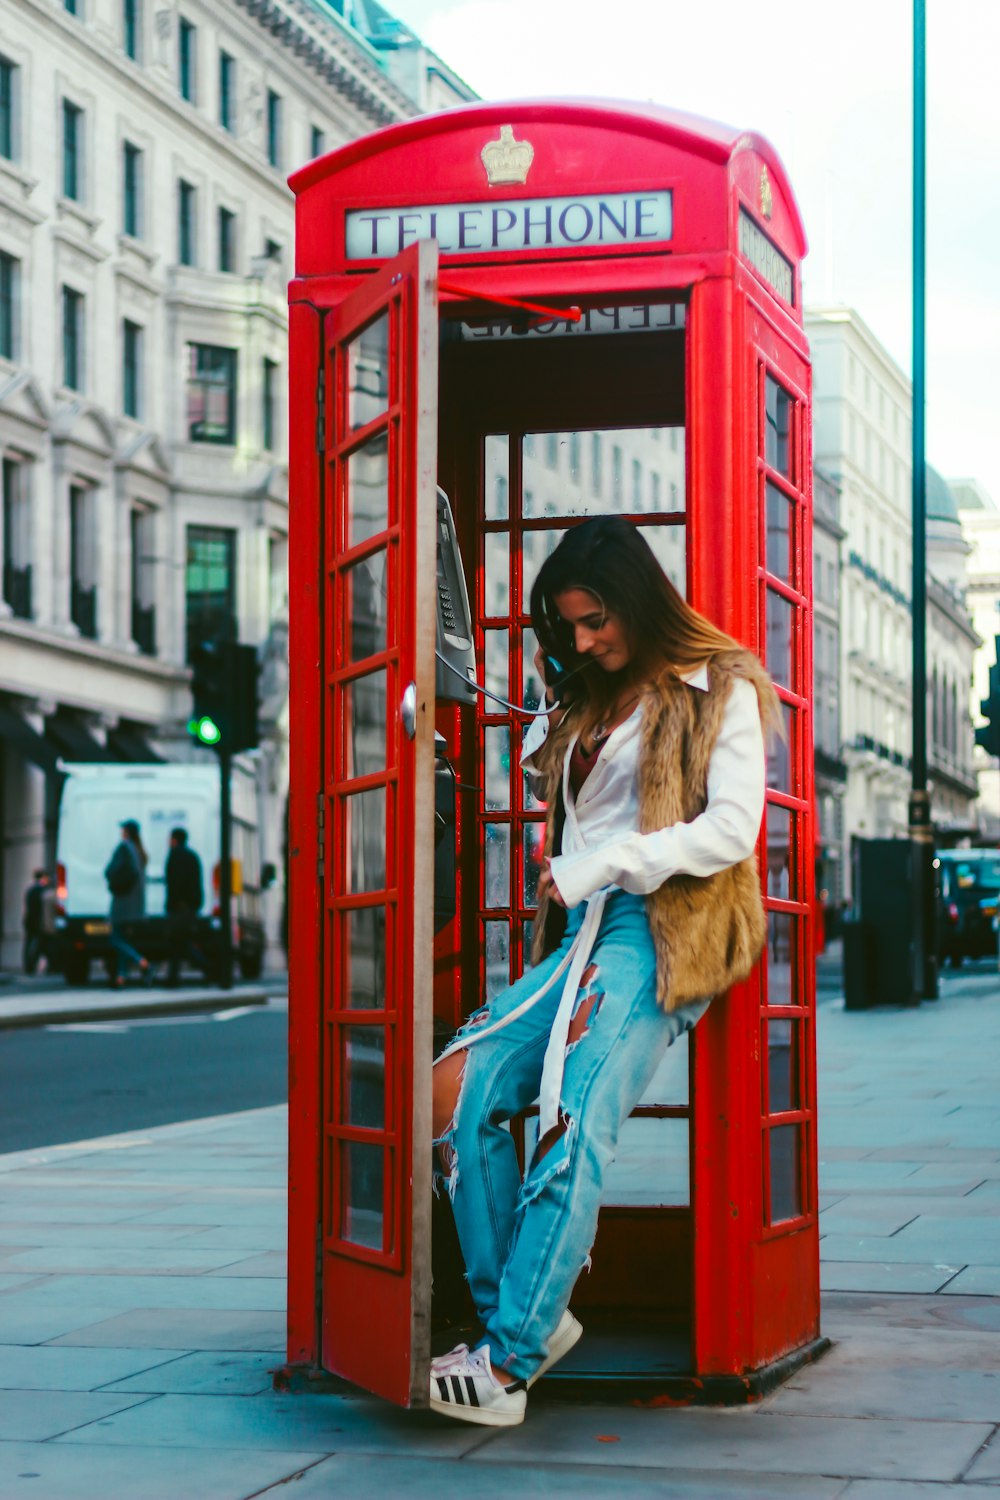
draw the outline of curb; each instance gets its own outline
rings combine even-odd
[[[83,1022],[95,1022],[125,1019],[139,1019],[151,1016],[172,1016],[209,1012],[253,1006],[266,1006],[271,996],[264,989],[236,992],[229,991],[207,994],[203,991],[187,997],[179,995],[161,998],[110,1000],[103,1004],[85,1003],[70,1008],[57,1006],[43,1010],[24,1010],[4,1015],[0,1000],[0,1030],[18,1029]]]

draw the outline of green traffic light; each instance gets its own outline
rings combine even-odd
[[[206,715],[199,717],[191,719],[188,724],[188,731],[205,745],[217,745],[221,739],[221,731],[213,719]]]

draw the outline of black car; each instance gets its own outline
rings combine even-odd
[[[936,856],[939,877],[938,930],[940,961],[947,959],[957,967],[964,959],[996,955],[998,947],[998,909],[1000,905],[1000,851],[988,849],[940,850]]]

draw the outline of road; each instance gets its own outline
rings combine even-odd
[[[264,1006],[198,1015],[7,1030],[0,1033],[0,1152],[22,1150],[280,1103],[287,1098],[287,1004],[282,998]]]

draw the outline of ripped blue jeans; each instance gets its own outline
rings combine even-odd
[[[562,993],[559,981],[507,1026],[477,1040],[478,1035],[517,1009],[563,965],[586,917],[586,903],[572,910],[561,946],[465,1024],[447,1050],[467,1049],[453,1124],[440,1141],[450,1160],[449,1188],[470,1289],[494,1363],[519,1378],[529,1378],[548,1353],[548,1341],[563,1314],[595,1237],[605,1174],[614,1157],[620,1128],[649,1084],[669,1044],[694,1025],[710,1003],[705,998],[667,1014],[656,1004],[656,955],[642,897],[615,890],[608,897],[589,956],[592,977],[579,989],[578,1004],[593,999],[585,1030],[564,1052],[559,1101],[560,1132],[544,1155],[535,1157],[522,1183],[512,1135],[504,1126],[538,1097],[544,1057]]]

